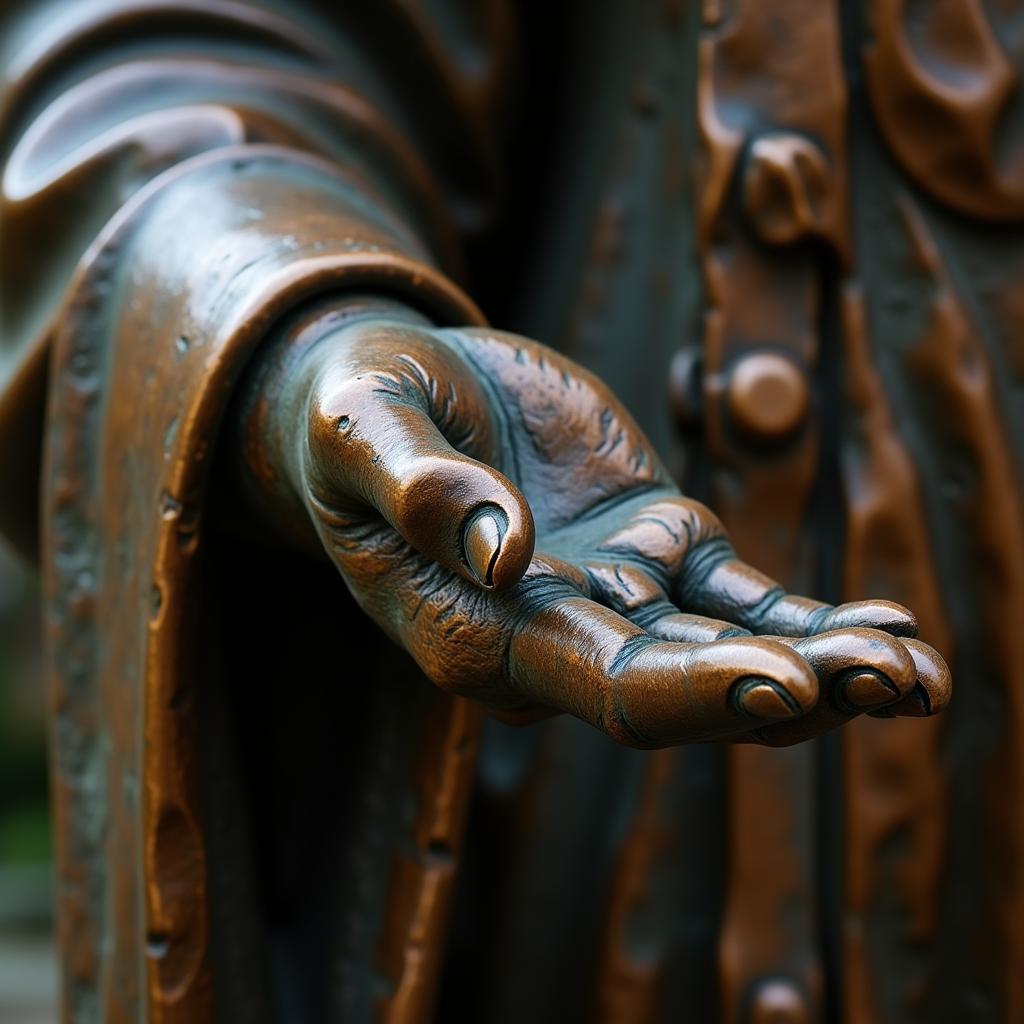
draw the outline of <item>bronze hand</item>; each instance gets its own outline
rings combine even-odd
[[[625,744],[644,747],[720,739],[786,744],[812,737],[861,713],[927,715],[949,700],[949,674],[940,656],[913,638],[917,624],[908,610],[881,600],[832,607],[790,594],[736,557],[715,515],[679,493],[641,431],[603,383],[568,359],[528,339],[490,330],[437,330],[399,306],[356,302],[337,312],[311,315],[264,365],[249,429],[268,441],[268,465],[279,465],[277,503],[296,511],[304,505],[322,544],[366,613],[411,654],[435,684],[479,701],[504,720],[523,721],[553,712],[571,712]]]

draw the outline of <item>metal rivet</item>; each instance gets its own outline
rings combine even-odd
[[[794,433],[804,422],[809,406],[809,389],[805,374],[791,359],[777,353],[760,352],[744,356],[734,367],[729,378],[726,398],[731,420],[740,431],[756,441],[773,442],[782,440]]]

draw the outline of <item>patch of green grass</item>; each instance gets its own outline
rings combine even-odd
[[[48,808],[36,802],[7,807],[0,816],[0,863],[12,864],[21,863],[36,863],[50,859],[51,854],[51,832]]]

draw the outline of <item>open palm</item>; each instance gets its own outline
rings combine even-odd
[[[299,442],[289,449],[291,486],[309,511],[322,543],[365,612],[410,653],[435,684],[479,701],[505,720],[519,721],[558,711],[573,713],[625,744],[644,747],[720,739],[786,744],[812,737],[860,713],[926,715],[949,700],[949,672],[935,651],[914,639],[915,619],[905,608],[880,600],[834,607],[793,595],[736,558],[720,522],[706,507],[681,495],[634,421],[598,379],[552,350],[522,337],[480,329],[439,331],[411,318],[370,314],[354,318],[318,339],[290,372],[294,400],[282,403],[283,413],[303,422]]]

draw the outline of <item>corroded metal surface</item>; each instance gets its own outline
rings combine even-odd
[[[1015,1022],[1024,1010],[1020,703],[1024,601],[1019,110],[1020,12],[1013,0],[562,4],[540,13],[506,4],[164,2],[92,0],[63,8],[11,3],[3,13],[0,401],[0,523],[25,551],[40,550],[46,579],[65,1010],[68,1020],[444,1019]],[[942,669],[899,610],[879,602],[837,609],[789,596],[769,579],[835,603],[881,597],[907,604],[956,672],[959,694],[947,717],[920,722],[948,694]],[[637,752],[636,747],[718,739],[760,741]],[[522,731],[491,722],[478,739],[478,704]],[[45,435],[42,515],[35,502]],[[385,632],[417,661],[387,652]]]

